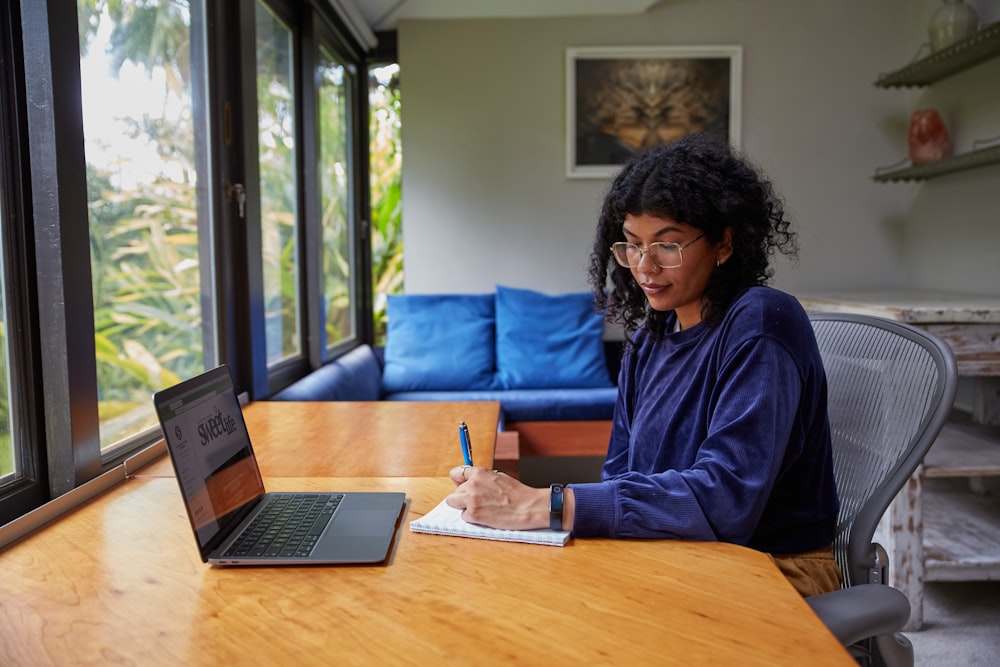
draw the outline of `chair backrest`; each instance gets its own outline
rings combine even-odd
[[[939,433],[951,409],[958,380],[953,352],[941,339],[919,328],[883,318],[842,313],[814,313],[810,315],[827,376],[829,413],[836,483],[841,503],[834,549],[846,586],[866,583],[869,570],[875,566],[875,548],[871,541],[881,516],[922,460]]]

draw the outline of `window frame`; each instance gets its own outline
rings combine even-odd
[[[249,334],[247,355],[250,361],[247,378],[251,400],[257,400],[267,396],[306,372],[308,365],[304,352],[307,348],[304,339],[300,341],[300,355],[280,361],[269,367],[267,357],[266,322],[262,250],[263,234],[260,206],[261,200],[257,104],[256,6],[260,1],[291,27],[293,34],[293,80],[296,87],[296,145],[302,146],[301,85],[301,55],[302,29],[300,15],[296,8],[284,0],[249,0],[239,5],[240,39],[239,67],[241,86],[236,106],[243,111],[239,117],[243,158],[240,169],[246,189],[246,203],[245,218],[240,221],[244,227],[245,247],[237,251],[243,256],[246,269],[247,296],[245,329]],[[298,224],[300,298],[306,299],[301,282],[304,274],[301,231],[304,225]],[[302,178],[297,180],[296,207],[300,220],[303,209]],[[302,149],[296,151],[296,169],[302,174]],[[305,335],[307,329],[300,327],[300,333]],[[307,311],[303,308],[300,315]]]
[[[372,315],[370,240],[366,214],[369,204],[367,100],[360,73],[367,70],[366,58],[330,6],[311,0],[300,5],[286,0],[260,0],[295,30],[296,136],[299,175],[297,209],[299,213],[299,285],[302,311],[300,355],[267,366],[261,254],[261,228],[256,105],[255,0],[240,5],[241,45],[241,113],[243,160],[241,168],[247,187],[246,247],[244,253],[248,273],[247,330],[250,334],[250,369],[248,382],[253,401],[273,395],[304,375],[363,342],[370,341],[374,334]],[[319,219],[320,194],[315,165],[319,140],[316,123],[316,87],[313,75],[321,43],[343,60],[344,67],[352,70],[349,143],[352,168],[350,219],[352,230],[353,272],[352,291],[357,329],[353,337],[326,346],[322,316],[322,264]]]
[[[346,72],[345,85],[348,101],[347,126],[352,130],[347,138],[349,171],[353,176],[349,186],[348,218],[352,254],[350,287],[355,314],[353,335],[331,343],[326,340],[324,314],[321,306],[324,301],[323,258],[323,231],[321,223],[322,194],[317,171],[321,139],[317,131],[312,134],[314,141],[303,141],[303,180],[305,200],[304,249],[308,250],[305,293],[311,297],[307,299],[307,317],[309,336],[308,354],[309,368],[315,369],[363,342],[371,340],[373,335],[371,286],[371,258],[369,230],[366,218],[360,212],[368,210],[369,200],[367,63],[360,53],[346,47],[344,34],[322,16],[311,12],[306,23],[302,65],[303,80],[300,86],[304,93],[304,127],[318,128],[318,101],[314,73],[321,58],[321,50],[326,49],[339,60]]]
[[[159,429],[141,434],[108,452],[101,453],[91,274],[86,166],[83,144],[78,8],[76,3],[29,0],[13,0],[0,12],[0,63],[6,103],[0,113],[5,142],[2,148],[5,273],[11,348],[12,410],[16,410],[24,480],[0,488],[0,525],[101,475],[160,439]],[[351,191],[350,223],[353,228],[355,337],[330,346],[323,345],[319,303],[321,280],[318,257],[306,260],[302,269],[304,309],[302,359],[267,370],[264,347],[259,228],[248,215],[259,198],[256,162],[256,106],[240,105],[247,89],[254,90],[254,42],[254,0],[220,0],[199,5],[191,24],[192,54],[192,103],[195,113],[207,112],[207,124],[194,123],[207,150],[198,156],[198,220],[211,220],[208,234],[199,243],[202,262],[214,262],[214,283],[202,289],[204,319],[215,318],[216,332],[205,339],[205,365],[228,363],[239,386],[254,400],[264,399],[321,364],[372,337],[370,244],[366,220],[368,207],[368,136],[365,52],[330,2],[267,0],[293,12],[298,68],[300,173],[310,174],[302,162],[318,140],[314,119],[303,113],[313,84],[308,63],[321,41],[353,70],[349,128]],[[305,202],[319,194],[314,180],[304,176],[298,190],[302,243],[318,231],[318,221]],[[239,182],[247,192],[247,219],[239,219],[229,187]]]
[[[48,474],[44,449],[29,444],[40,440],[39,405],[31,379],[39,372],[37,349],[37,300],[34,295],[34,269],[30,227],[25,224],[27,204],[30,200],[26,137],[17,131],[24,123],[26,112],[23,48],[19,36],[20,14],[15,3],[5,5],[0,20],[0,98],[0,176],[3,180],[0,208],[4,274],[0,278],[4,283],[9,386],[9,412],[12,425],[11,445],[20,464],[20,474],[0,489],[0,525],[41,505],[48,499]]]
[[[89,247],[89,234],[86,174],[82,132],[77,4],[22,2],[24,57],[31,201],[30,216],[33,222],[39,331],[47,332],[39,346],[41,373],[34,378],[39,380],[51,498],[65,493],[111,467],[102,461],[97,406],[97,382],[90,256],[77,250]]]

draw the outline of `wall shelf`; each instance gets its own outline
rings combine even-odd
[[[993,146],[947,157],[931,162],[927,162],[896,169],[877,172],[873,178],[878,182],[920,181],[943,175],[977,167],[1000,163],[1000,146]]]
[[[1000,53],[1000,22],[995,22],[981,29],[977,33],[946,48],[913,62],[898,70],[882,75],[876,80],[875,86],[885,88],[925,86],[980,63]]]

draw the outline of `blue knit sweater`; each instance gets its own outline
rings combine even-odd
[[[619,394],[602,482],[571,485],[575,495],[574,535],[726,541],[773,553],[796,553],[825,547],[832,542],[838,506],[831,455],[825,375],[809,319],[795,298],[772,288],[753,287],[740,294],[718,326],[697,325],[654,340],[643,326],[637,331],[623,359],[619,383]]]

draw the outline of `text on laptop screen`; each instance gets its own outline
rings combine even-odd
[[[197,387],[160,407],[160,419],[192,524],[201,546],[205,547],[230,522],[240,519],[237,510],[263,495],[264,489],[237,399],[227,372],[219,381]]]

